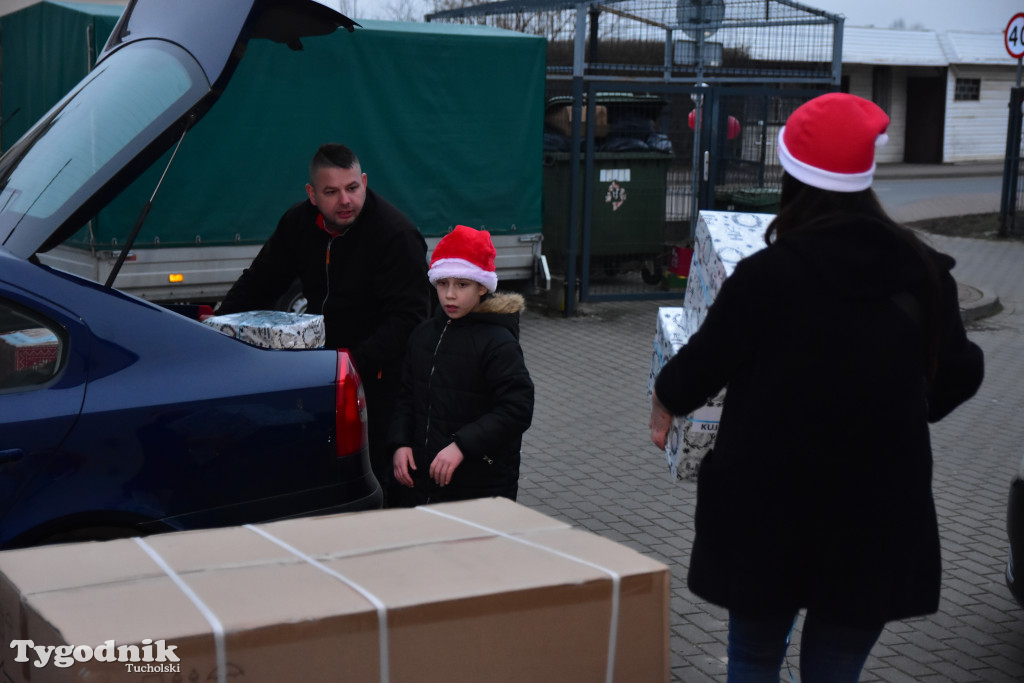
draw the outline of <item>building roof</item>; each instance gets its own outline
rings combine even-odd
[[[894,65],[909,66],[945,66],[959,64],[1013,65],[1015,61],[1006,51],[1002,32],[985,32],[913,30],[846,26],[843,33],[843,53],[842,60],[844,64]]]
[[[938,34],[933,31],[866,28],[849,26],[844,28],[842,58],[844,63],[888,65],[948,66],[948,60],[943,50]]]
[[[944,50],[951,64],[983,64],[1004,65],[1013,64],[1016,60],[1010,56],[1006,49],[1003,33],[985,33],[961,31],[950,31],[940,35]]]

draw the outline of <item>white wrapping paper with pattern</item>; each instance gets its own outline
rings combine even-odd
[[[663,307],[659,308],[648,385],[648,398],[653,392],[654,382],[662,367],[687,341],[703,322],[708,310],[721,288],[722,284],[740,260],[764,247],[764,234],[774,215],[765,214],[701,211],[695,233],[694,252],[682,307]],[[702,459],[714,444],[725,395],[724,388],[718,395],[709,398],[703,406],[686,416],[674,418],[666,442],[665,455],[670,475],[674,481],[695,480]]]
[[[255,346],[278,349],[302,349],[323,348],[325,341],[325,329],[322,315],[304,314],[264,310],[243,312],[211,317],[203,321],[208,325],[227,335]]]

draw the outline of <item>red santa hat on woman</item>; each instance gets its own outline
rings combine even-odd
[[[454,230],[442,238],[432,253],[428,277],[431,284],[442,278],[466,279],[482,284],[492,293],[496,290],[498,279],[495,270],[495,259],[496,253],[489,232],[458,224]]]
[[[821,189],[842,192],[858,192],[870,187],[875,169],[875,147],[884,145],[889,140],[885,132],[890,120],[882,109],[868,100],[845,93],[831,93],[814,98],[797,108],[780,131],[777,150],[780,163],[789,174],[804,183]]]

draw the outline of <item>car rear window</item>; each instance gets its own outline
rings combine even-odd
[[[46,384],[57,375],[63,355],[64,338],[60,327],[4,299],[0,299],[0,392],[19,391]]]

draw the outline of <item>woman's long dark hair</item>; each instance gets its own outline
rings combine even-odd
[[[780,209],[766,232],[765,239],[769,245],[778,237],[798,231],[825,228],[854,223],[870,222],[884,226],[894,234],[923,248],[920,242],[912,232],[897,223],[887,214],[870,188],[857,192],[837,192],[820,189],[807,184],[784,172],[781,186]]]
[[[937,368],[938,353],[942,343],[941,284],[939,268],[929,249],[914,232],[892,219],[883,208],[873,190],[869,188],[858,192],[837,192],[820,189],[801,182],[787,173],[783,173],[779,211],[766,231],[765,240],[768,245],[785,236],[805,231],[824,230],[845,225],[870,223],[882,227],[917,255],[926,273],[926,280],[922,299],[917,302],[923,308],[927,375],[932,380]]]

